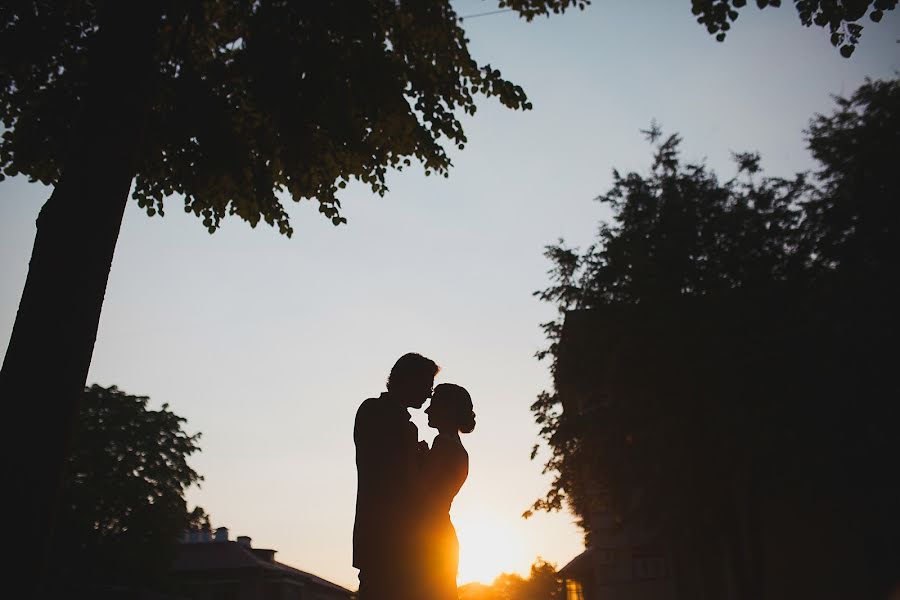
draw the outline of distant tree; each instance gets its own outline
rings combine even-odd
[[[496,577],[492,583],[491,588],[495,596],[499,600],[516,600],[522,596],[525,590],[526,584],[526,579],[517,573],[502,573]]]
[[[761,176],[756,154],[737,154],[739,177],[722,183],[705,166],[682,164],[676,135],[663,138],[657,126],[646,133],[658,147],[649,175],[614,173],[613,189],[598,198],[613,207],[614,224],[601,226],[597,244],[582,253],[559,244],[548,249],[554,283],[538,295],[566,310],[591,308],[607,316],[604,343],[621,339],[602,384],[617,395],[592,406],[590,416],[562,411],[558,375],[564,320],[545,323],[557,386],[539,397],[532,409],[552,452],[546,468],[556,476],[547,496],[537,501],[533,509],[558,510],[566,500],[591,536],[590,512],[598,501],[624,521],[650,522],[673,538],[702,546],[723,536],[740,593],[752,598],[762,586],[759,499],[784,485],[793,465],[802,465],[802,476],[860,523],[870,562],[872,590],[886,591],[900,558],[888,539],[900,533],[900,520],[887,508],[900,498],[885,474],[890,469],[892,425],[900,416],[894,399],[898,393],[889,349],[900,332],[896,315],[898,207],[899,189],[892,158],[900,153],[900,81],[868,82],[830,116],[817,116],[807,132],[809,147],[822,167],[811,184],[803,174],[789,180]],[[635,344],[638,339],[651,339],[651,346]]]
[[[522,600],[564,600],[565,596],[565,591],[562,585],[562,581],[557,573],[556,566],[539,557],[531,566],[528,579],[527,579],[524,592],[519,598]]]
[[[460,600],[562,600],[565,596],[561,581],[554,565],[538,557],[531,566],[527,579],[516,573],[502,573],[496,577],[490,586],[479,584],[469,584],[461,587],[459,591]]]
[[[171,412],[165,403],[159,410],[149,409],[147,397],[130,395],[112,386],[108,388],[92,385],[84,391],[73,442],[73,451],[67,461],[57,533],[53,546],[50,574],[53,588],[86,592],[118,586],[140,589],[161,585],[175,555],[179,537],[188,527],[209,526],[209,518],[199,506],[189,511],[184,496],[186,489],[203,479],[186,463],[189,456],[200,449],[197,444],[200,434],[189,435],[182,430],[185,419]]]

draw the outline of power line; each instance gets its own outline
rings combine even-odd
[[[512,8],[505,8],[507,9],[502,9],[485,12],[468,15],[463,16],[459,17],[462,22],[462,20],[494,15],[512,11]]]

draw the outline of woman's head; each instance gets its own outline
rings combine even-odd
[[[475,415],[471,398],[466,389],[456,384],[444,383],[435,387],[429,407],[425,411],[428,416],[428,425],[443,432],[447,431],[465,433],[469,433],[475,428]]]

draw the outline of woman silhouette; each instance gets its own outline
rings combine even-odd
[[[468,454],[462,444],[459,434],[471,432],[475,426],[475,416],[470,395],[462,386],[446,383],[436,386],[429,406],[425,411],[428,416],[428,425],[439,430],[430,450],[424,455],[422,468],[424,523],[423,571],[424,597],[430,600],[457,600],[457,574],[459,558],[459,547],[456,532],[450,519],[449,512],[451,503],[468,476]]]

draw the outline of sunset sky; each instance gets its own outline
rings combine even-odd
[[[233,217],[213,236],[172,197],[164,218],[149,218],[130,200],[114,260],[88,381],[146,396],[187,418],[186,430],[202,432],[201,451],[190,463],[206,480],[187,495],[209,513],[213,523],[277,551],[276,559],[356,590],[358,583],[350,557],[356,481],[352,432],[354,413],[362,400],[380,393],[391,365],[403,352],[418,351],[442,365],[437,381],[460,383],[472,392],[478,427],[462,440],[470,453],[470,476],[451,509],[461,542],[460,583],[491,580],[502,571],[526,572],[537,555],[561,566],[582,550],[582,538],[569,513],[519,517],[549,485],[540,460],[528,460],[538,432],[528,408],[538,393],[550,385],[548,366],[533,357],[546,344],[539,326],[556,313],[531,295],[548,283],[543,248],[561,238],[574,245],[587,246],[607,211],[592,199],[610,188],[612,171],[646,170],[651,151],[640,132],[655,118],[666,132],[681,132],[686,159],[707,162],[725,180],[734,174],[729,152],[757,150],[767,174],[787,176],[812,166],[801,134],[812,114],[833,108],[830,94],[849,94],[867,77],[892,78],[900,67],[900,14],[888,12],[881,24],[866,23],[860,47],[849,61],[830,46],[826,30],[802,28],[792,5],[760,11],[749,3],[724,43],[719,43],[694,21],[688,0],[596,0],[589,9],[528,23],[508,12],[464,21],[472,54],[524,88],[535,109],[517,113],[483,98],[476,116],[464,120],[469,145],[451,153],[455,164],[448,179],[425,176],[418,167],[389,176],[390,193],[381,199],[362,186],[350,186],[341,198],[349,224],[336,228],[318,215],[315,203],[289,204],[295,232],[291,240],[262,224],[255,230]],[[0,184],[0,341],[5,352],[25,278],[39,209],[51,190],[18,177]],[[460,16],[489,11],[497,5],[472,0],[454,3]],[[416,413],[422,440],[435,436]]]

